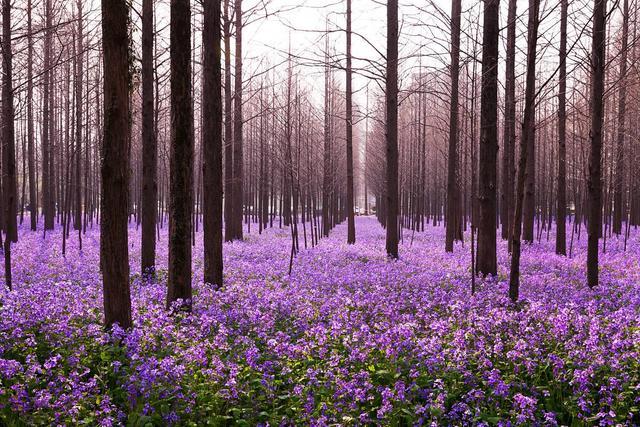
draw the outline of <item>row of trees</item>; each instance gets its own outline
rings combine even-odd
[[[628,0],[607,11],[605,1],[595,0],[589,18],[580,20],[582,3],[574,3],[573,28],[568,26],[569,2],[564,0],[541,11],[540,1],[530,0],[527,9],[525,63],[520,83],[516,73],[518,14],[516,1],[509,0],[506,23],[504,85],[500,81],[500,1],[484,1],[481,32],[475,17],[476,6],[463,11],[459,0],[451,0],[451,14],[445,17],[450,26],[449,62],[444,68],[420,66],[401,96],[399,117],[400,159],[399,167],[395,117],[393,110],[376,113],[381,125],[375,128],[367,146],[366,178],[378,204],[377,214],[381,223],[387,226],[387,252],[397,258],[398,227],[422,231],[431,218],[436,226],[443,218],[446,226],[445,250],[453,251],[455,240],[462,241],[462,231],[471,223],[472,251],[478,250],[473,271],[485,275],[497,275],[497,230],[508,243],[511,257],[510,298],[518,301],[521,240],[530,243],[547,236],[555,222],[557,254],[570,256],[575,238],[580,238],[581,228],[586,225],[588,236],[587,278],[590,287],[598,285],[598,254],[600,240],[616,235],[628,239],[630,227],[639,223],[638,177],[633,167],[638,154],[637,128],[627,126],[628,117],[637,117],[635,108],[628,109],[628,92],[637,93],[638,74],[627,65],[635,62],[636,11],[631,20]],[[606,36],[606,22],[621,17],[618,34]],[[557,56],[545,69],[539,65],[557,41]],[[592,33],[591,52],[579,51],[587,33]],[[387,80],[387,100],[392,99],[398,88]],[[540,41],[540,26],[554,35]],[[395,58],[394,42],[390,42],[388,58]],[[567,235],[567,215],[572,214],[571,233]],[[386,168],[387,180],[378,178]],[[469,18],[462,29],[461,16]],[[389,28],[389,39],[393,39],[393,28]],[[432,150],[423,148],[426,139]],[[472,239],[477,229],[477,245]],[[630,44],[630,25],[634,36]],[[466,38],[461,47],[461,32]],[[519,82],[522,92],[515,91]]]
[[[632,123],[638,112],[628,101],[637,93],[634,67],[636,20],[625,0],[618,14],[607,14],[603,0],[595,0],[592,17],[580,20],[580,5],[574,5],[572,28],[568,28],[569,2],[564,0],[554,9],[541,11],[538,0],[530,0],[527,11],[518,11],[514,0],[507,3],[504,85],[500,83],[500,1],[484,1],[482,28],[477,24],[481,6],[463,7],[461,0],[453,0],[450,14],[431,5],[449,30],[448,55],[436,55],[442,66],[424,63],[422,54],[402,55],[398,2],[387,1],[387,49],[382,62],[363,61],[384,68],[378,75],[354,64],[352,49],[353,30],[351,0],[344,0],[344,21],[333,30],[327,25],[323,55],[310,63],[324,73],[324,100],[319,106],[304,72],[308,59],[289,51],[281,62],[271,63],[262,57],[248,73],[243,62],[243,28],[268,14],[269,2],[207,1],[193,6],[189,0],[170,0],[168,27],[162,19],[164,3],[143,0],[132,9],[125,1],[102,1],[99,12],[83,1],[30,0],[20,9],[3,0],[2,204],[6,282],[11,287],[11,243],[17,241],[17,223],[28,211],[31,230],[42,213],[45,233],[61,223],[64,249],[73,227],[81,244],[86,228],[100,222],[106,322],[130,326],[128,232],[131,220],[142,229],[141,271],[153,278],[159,229],[169,222],[169,283],[167,305],[181,299],[187,308],[191,298],[191,249],[200,226],[204,229],[205,282],[222,286],[222,241],[240,239],[254,227],[291,226],[291,261],[301,246],[313,246],[337,224],[347,219],[347,243],[356,243],[354,212],[359,179],[367,213],[370,198],[387,234],[386,251],[396,259],[403,228],[422,231],[428,223],[447,225],[445,250],[451,251],[471,224],[472,250],[478,250],[473,272],[497,274],[497,227],[513,252],[510,296],[517,301],[521,239],[531,243],[555,224],[557,253],[567,254],[567,215],[572,213],[569,255],[584,223],[589,233],[589,285],[597,285],[598,239],[629,233],[629,227],[640,222],[638,178],[630,164],[639,155]],[[364,114],[353,102],[353,74],[379,79],[380,91],[367,92]],[[540,25],[560,29],[557,61],[546,69],[536,68],[556,37],[540,42]],[[528,14],[524,82],[516,76],[519,12]],[[606,37],[605,24],[613,16],[622,16],[619,35]],[[578,47],[589,29],[593,35],[592,52],[582,57]],[[331,35],[343,34],[344,48],[336,49]],[[417,69],[408,79],[401,78],[403,68]],[[26,68],[13,66],[13,51]],[[614,47],[604,52],[605,41],[615,40]],[[169,44],[160,36],[169,30]],[[586,56],[589,67],[578,66]]]

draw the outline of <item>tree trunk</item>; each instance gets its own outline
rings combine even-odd
[[[622,47],[621,45],[620,71],[618,83],[619,87],[618,100],[618,120],[617,139],[616,156],[615,179],[614,197],[613,228],[613,233],[620,235],[622,232],[622,224],[625,208],[623,201],[623,187],[625,170],[624,163],[625,124],[626,122],[626,87],[628,36],[628,31],[629,11],[628,0],[623,0]]]
[[[529,139],[535,138],[535,70],[538,26],[539,22],[539,0],[529,0],[528,34],[527,53],[527,64],[525,98],[524,117],[520,148],[520,158],[518,168],[516,201],[513,223],[513,230],[511,234],[511,243],[512,253],[509,290],[509,296],[514,303],[519,299],[519,289],[522,223],[525,185],[529,170],[527,166],[530,153],[527,149]]]
[[[157,145],[154,120],[154,98],[153,47],[154,43],[153,36],[154,27],[153,0],[143,0],[142,11],[142,147],[142,195],[141,218],[142,223],[141,242],[141,272],[152,274],[155,269],[156,228],[158,188],[157,181]]]
[[[32,26],[32,0],[28,0],[27,9],[27,47],[28,51],[27,64],[27,131],[28,165],[29,191],[30,230],[35,231],[37,227],[37,218],[38,214],[37,207],[36,176],[35,154],[33,106],[33,47]]]
[[[501,215],[502,225],[502,239],[508,239],[512,229],[512,224],[514,205],[515,148],[516,132],[516,112],[515,89],[515,73],[517,2],[516,0],[509,0],[507,24],[507,41],[506,60],[505,83],[505,102],[503,150],[502,173],[502,211]]]
[[[588,200],[588,238],[587,271],[588,285],[592,288],[598,285],[598,250],[601,225],[602,192],[601,173],[602,132],[604,112],[604,103],[603,99],[604,93],[605,55],[606,16],[606,0],[594,0],[592,53],[591,57],[592,71],[592,81],[591,104],[592,109],[591,124],[591,143],[589,160],[587,188]]]
[[[243,217],[243,198],[244,196],[243,183],[244,176],[243,171],[244,154],[243,156],[243,118],[242,103],[243,97],[242,64],[242,0],[235,0],[235,57],[234,108],[233,171],[233,187],[232,191],[233,199],[233,218],[231,218],[233,225],[233,239],[238,240],[243,240],[243,234],[242,221]]]
[[[14,121],[12,52],[11,29],[11,0],[3,0],[2,5],[2,66],[3,70],[2,99],[2,160],[3,166],[2,171],[3,199],[5,214],[4,213],[6,238],[4,242],[5,270],[5,284],[11,290],[12,286],[11,263],[11,242],[17,242],[17,225],[16,212],[17,201],[15,153],[15,136]]]
[[[225,51],[224,53],[225,69],[225,91],[224,110],[225,114],[224,123],[225,166],[224,179],[224,219],[225,241],[232,241],[234,237],[233,226],[233,149],[232,126],[232,95],[231,72],[231,20],[229,5],[229,0],[224,0],[224,18],[223,27]]]
[[[45,230],[52,230],[54,226],[54,217],[53,172],[51,167],[52,163],[51,159],[52,155],[51,150],[51,113],[50,108],[51,104],[50,100],[51,80],[51,52],[52,38],[51,34],[52,22],[51,0],[44,0],[45,14],[44,48],[43,73],[43,102],[42,125],[42,192],[43,204],[44,226]]]
[[[354,178],[353,173],[353,129],[352,94],[352,57],[351,52],[352,44],[351,40],[352,36],[352,25],[351,0],[346,0],[347,8],[346,55],[346,130],[347,166],[347,200],[346,207],[347,211],[348,229],[347,244],[354,244],[356,240],[354,209]]]
[[[398,259],[398,80],[398,0],[388,0],[387,5],[387,49],[386,84],[386,119],[387,123],[386,136],[386,173],[387,177],[386,190],[386,251],[389,257]]]
[[[557,200],[556,233],[556,254],[562,255],[566,255],[566,207],[567,203],[566,198],[566,60],[567,38],[567,18],[568,0],[561,0],[561,22],[560,45],[559,57],[560,65],[559,73],[558,116],[558,138],[559,142],[558,151],[558,196]]]
[[[77,6],[78,20],[77,24],[78,38],[77,54],[75,59],[76,63],[75,92],[75,104],[76,108],[75,113],[75,149],[74,156],[75,160],[74,195],[74,230],[82,230],[82,184],[81,180],[82,164],[82,156],[83,122],[82,101],[84,54],[83,31],[83,17],[82,0],[77,0]]]
[[[104,81],[104,128],[101,171],[102,179],[101,217],[100,222],[101,229],[100,250],[103,279],[105,322],[108,328],[115,323],[126,329],[131,326],[131,309],[129,283],[128,237],[127,211],[129,191],[129,161],[128,130],[130,117],[129,102],[129,65],[128,8],[126,0],[102,0],[102,18]]]
[[[223,188],[222,165],[222,117],[221,66],[220,62],[221,48],[220,20],[221,9],[219,0],[205,0],[204,5],[203,40],[203,97],[202,102],[203,114],[202,133],[203,155],[202,169],[203,173],[204,281],[204,282],[219,286],[223,284],[222,222],[222,196]]]
[[[191,78],[191,23],[190,0],[171,0],[170,45],[171,79],[171,129],[170,176],[169,237],[169,253],[167,306],[180,299],[185,308],[190,308],[192,295],[191,276],[191,218],[193,206],[193,158],[194,154],[193,139],[193,114]]]
[[[452,253],[454,240],[462,240],[462,234],[460,202],[460,191],[458,183],[457,162],[458,118],[458,103],[460,40],[461,0],[452,0],[452,7],[451,36],[452,39],[451,64],[451,90],[448,157],[447,193],[446,220],[446,237],[445,250]]]
[[[498,142],[497,137],[497,76],[498,66],[499,0],[486,0],[484,6],[483,52],[482,63],[481,112],[481,133],[480,137],[478,199],[479,205],[477,270],[484,275],[497,275],[496,236],[496,178]]]

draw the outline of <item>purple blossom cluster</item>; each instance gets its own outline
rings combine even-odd
[[[470,252],[466,242],[449,255],[443,251],[444,229],[436,227],[414,234],[405,232],[400,261],[389,261],[384,254],[384,232],[373,218],[357,219],[358,244],[346,245],[346,227],[340,225],[327,240],[300,253],[289,276],[290,235],[287,229],[268,229],[261,235],[249,234],[244,242],[224,244],[225,287],[220,291],[200,282],[194,283],[194,311],[171,313],[165,309],[167,248],[166,233],[160,233],[157,280],[145,282],[139,275],[140,236],[134,225],[129,231],[134,327],[129,331],[103,329],[98,230],[87,231],[81,252],[73,235],[69,241],[66,256],[61,256],[61,231],[32,233],[24,229],[14,251],[14,291],[0,290],[0,423],[18,422],[33,425],[224,425],[232,421],[263,425],[354,425],[379,424],[438,425],[640,425],[640,240],[633,232],[625,252],[622,240],[611,239],[601,257],[601,287],[591,291],[585,284],[586,240],[574,241],[573,258],[555,256],[553,238],[523,248],[521,304],[514,306],[507,300],[508,256],[505,243],[499,243],[499,276],[479,281],[477,294],[471,295]],[[194,250],[194,278],[202,278],[202,240],[198,234]]]

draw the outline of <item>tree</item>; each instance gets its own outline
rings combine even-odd
[[[498,66],[499,0],[486,0],[484,6],[484,19],[482,65],[481,112],[481,128],[479,156],[479,175],[478,196],[479,214],[478,239],[477,270],[485,275],[497,275],[496,236],[496,179],[498,140],[497,142],[497,76]]]
[[[28,0],[27,5],[27,138],[28,160],[29,195],[30,227],[31,231],[35,231],[37,227],[37,219],[38,215],[37,206],[36,179],[35,153],[34,130],[33,103],[33,48],[32,25],[32,0]]]
[[[591,61],[592,73],[591,106],[591,139],[588,172],[587,188],[588,202],[588,236],[587,275],[588,285],[592,288],[598,285],[598,260],[599,240],[601,229],[602,189],[601,176],[602,132],[604,113],[604,88],[606,19],[606,0],[594,0]]]
[[[53,179],[54,181],[53,158],[51,151],[51,125],[53,120],[51,112],[51,90],[52,84],[51,73],[51,65],[52,31],[53,25],[51,0],[44,0],[45,16],[43,74],[43,82],[42,86],[43,94],[42,135],[42,191],[44,222],[45,231],[54,229],[55,204]]]
[[[105,322],[108,328],[117,322],[124,330],[131,326],[131,308],[129,282],[128,237],[129,158],[128,131],[130,118],[129,101],[130,80],[129,75],[129,57],[128,2],[124,0],[102,0],[102,35],[104,74],[104,123],[101,159],[102,195],[101,200],[100,249],[103,283]]]
[[[451,33],[452,44],[451,47],[451,66],[450,70],[451,78],[451,91],[450,110],[448,160],[446,222],[446,237],[445,250],[452,253],[454,240],[462,240],[462,227],[460,215],[459,188],[458,184],[457,161],[458,117],[458,101],[460,41],[461,0],[452,0]]]
[[[327,24],[327,40],[325,45],[324,84],[324,108],[323,115],[324,119],[323,140],[323,171],[322,194],[322,216],[323,236],[328,237],[331,229],[330,213],[329,209],[331,178],[331,126],[330,122],[331,114],[330,109],[331,105],[330,94],[331,71],[329,61],[328,22]]]
[[[386,188],[386,251],[389,257],[394,259],[398,259],[398,4],[397,0],[388,0],[387,5],[387,55],[386,78],[386,172],[387,179]]]
[[[153,0],[143,0],[142,7],[142,144],[143,148],[142,163],[142,188],[141,223],[142,227],[141,240],[141,272],[146,273],[152,273],[155,269],[156,226],[158,189],[157,180],[157,145],[154,118],[154,101],[153,44]]]
[[[346,136],[347,164],[347,211],[348,229],[347,244],[354,244],[356,240],[354,212],[354,188],[353,155],[353,123],[352,100],[352,56],[351,52],[352,44],[352,23],[351,0],[346,0],[347,4],[346,54]]]
[[[12,287],[11,262],[11,242],[17,242],[16,195],[15,140],[13,94],[13,83],[11,27],[11,0],[3,0],[2,5],[2,66],[3,70],[2,101],[2,175],[4,213],[6,238],[4,242],[5,274],[5,282],[10,291]]]
[[[501,215],[502,225],[502,239],[508,239],[512,228],[511,222],[513,218],[514,200],[515,152],[516,128],[515,72],[517,3],[517,0],[509,0],[508,6],[507,29],[506,65],[505,72],[505,102],[504,125],[502,172],[502,211]]]
[[[82,101],[84,70],[83,72],[84,61],[83,18],[82,0],[77,0],[77,12],[78,16],[77,21],[77,42],[78,40],[77,53],[74,58],[76,71],[75,82],[75,145],[74,156],[75,164],[74,169],[75,173],[74,182],[74,230],[82,230],[82,183],[81,179],[82,165],[81,161],[82,157],[83,122]]]
[[[561,0],[561,28],[560,32],[559,67],[558,119],[558,188],[556,225],[557,229],[556,234],[556,253],[560,255],[566,255],[566,207],[567,203],[566,198],[566,66],[567,44],[567,16],[568,0]]]
[[[234,238],[233,223],[234,225],[233,202],[233,142],[232,119],[232,95],[231,72],[231,19],[229,7],[230,0],[224,0],[224,19],[223,23],[224,45],[225,80],[224,87],[225,96],[224,105],[225,118],[224,119],[224,161],[225,165],[224,180],[224,213],[225,235],[225,241],[232,241]]]
[[[522,222],[525,186],[527,175],[530,170],[527,166],[531,152],[527,148],[530,139],[535,138],[535,70],[538,26],[539,22],[539,0],[529,0],[526,81],[524,115],[523,125],[521,137],[516,194],[516,201],[511,239],[512,255],[509,288],[509,296],[514,303],[518,300],[519,290],[521,243]]]
[[[243,97],[242,54],[242,0],[235,0],[235,78],[234,85],[235,91],[233,101],[234,99],[233,160],[233,187],[232,192],[233,208],[232,227],[234,240],[243,240],[243,234],[242,221],[243,217],[243,199],[244,195],[243,182],[244,178],[243,173],[243,164],[244,160],[243,147],[243,111],[242,107]]]
[[[618,98],[618,124],[617,135],[616,158],[615,178],[613,224],[613,233],[620,235],[622,231],[622,220],[625,209],[623,202],[623,187],[625,170],[624,163],[624,153],[626,113],[626,93],[627,83],[626,81],[627,69],[628,34],[629,10],[628,0],[623,0],[622,46],[621,47]]]
[[[220,32],[221,18],[220,0],[205,0],[204,5],[203,40],[203,119],[202,130],[203,160],[202,164],[203,172],[204,260],[204,281],[213,285],[223,286],[222,222],[222,194],[223,190],[222,163],[222,120],[221,65],[220,61],[221,49],[221,36]]]
[[[171,119],[170,176],[169,237],[169,256],[167,306],[181,299],[186,309],[190,308],[192,295],[191,276],[191,246],[193,195],[193,112],[190,62],[191,58],[191,25],[190,0],[170,0],[170,45]]]

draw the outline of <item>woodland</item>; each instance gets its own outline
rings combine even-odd
[[[640,426],[640,2],[633,0],[0,0],[1,93],[0,109],[0,426]]]

